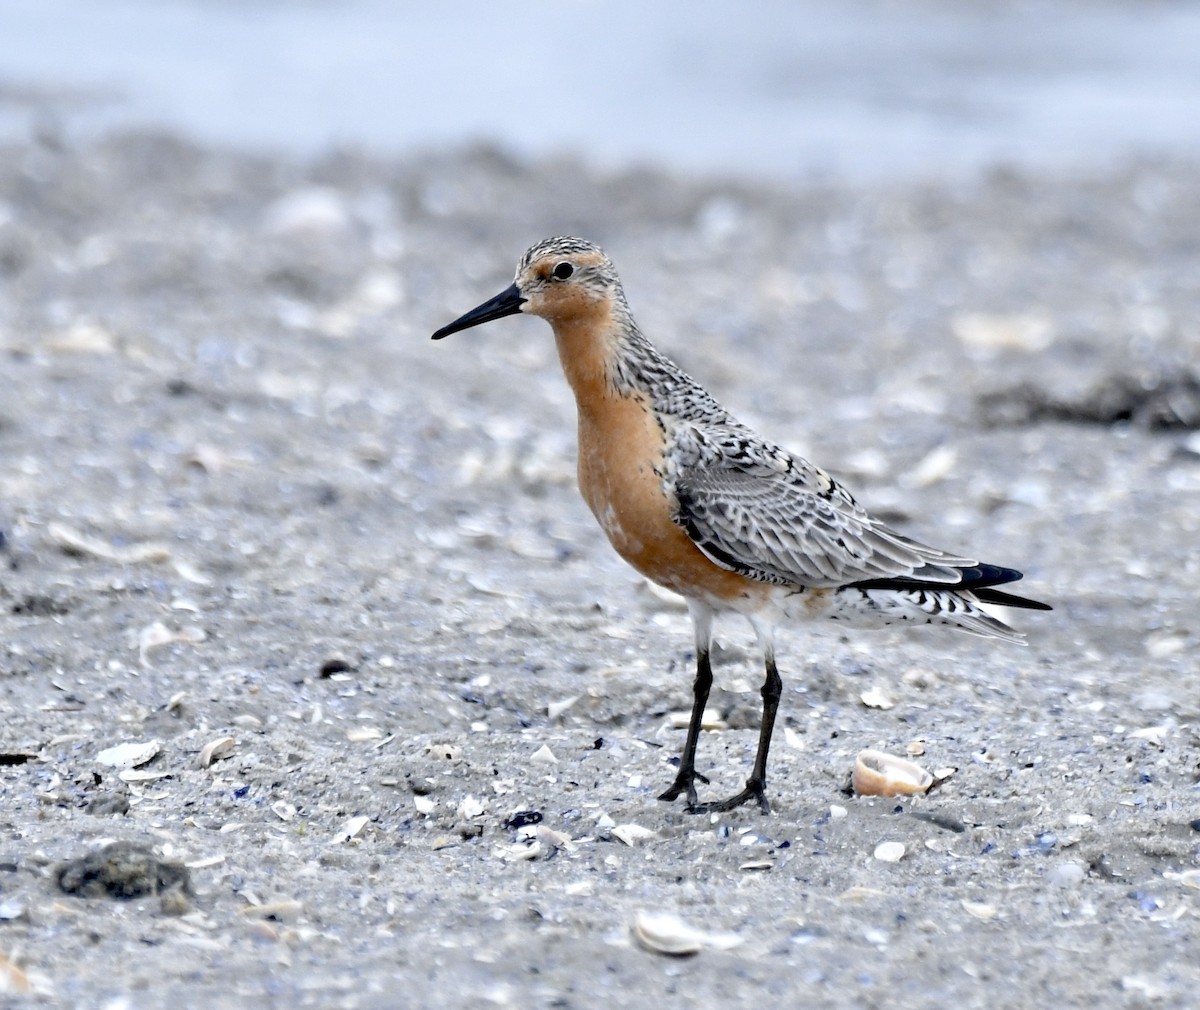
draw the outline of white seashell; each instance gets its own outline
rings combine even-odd
[[[869,749],[858,753],[852,778],[853,788],[858,795],[872,795],[893,796],[927,792],[935,782],[934,778],[924,769],[910,761],[884,752]]]
[[[206,640],[207,636],[203,629],[194,626],[190,626],[174,632],[161,622],[156,621],[142,629],[139,635],[138,645],[139,661],[144,666],[149,665],[149,654],[152,650],[165,645],[177,643],[190,644],[198,644]]]
[[[214,739],[204,746],[200,752],[198,759],[199,767],[209,767],[216,761],[229,757],[233,752],[236,745],[235,739],[230,736],[225,736]]]
[[[970,915],[982,921],[988,921],[995,918],[998,913],[996,906],[983,902],[975,902],[963,899],[961,903],[962,908]]]
[[[480,816],[486,811],[486,803],[468,794],[460,803],[456,812],[458,817],[468,819]]]
[[[430,814],[436,807],[437,801],[431,797],[423,795],[414,795],[414,806],[419,813],[426,815]]]
[[[544,744],[530,756],[529,761],[546,764],[551,764],[557,761],[556,757],[547,745]]]
[[[928,488],[944,479],[953,469],[957,461],[957,452],[950,446],[940,446],[931,451],[908,475],[904,482],[907,486],[918,489]]]
[[[370,821],[370,817],[366,815],[358,815],[348,819],[335,837],[335,843],[342,843],[353,839],[359,835],[363,829]]]
[[[161,747],[160,743],[156,738],[145,742],[120,744],[105,749],[95,756],[98,764],[119,769],[125,769],[137,767],[147,763],[160,753]]]
[[[628,846],[634,846],[658,836],[656,832],[643,826],[631,823],[614,826],[611,831],[612,835]]]
[[[1159,749],[1163,749],[1163,739],[1169,731],[1169,727],[1164,725],[1146,727],[1131,731],[1126,735],[1130,739],[1140,739]]]
[[[906,848],[904,844],[899,842],[883,842],[876,846],[874,853],[874,858],[883,862],[896,863],[900,861],[904,856],[906,852]]]
[[[462,748],[455,744],[448,744],[433,744],[426,746],[425,753],[430,756],[440,758],[447,761],[456,761],[460,759],[462,755]]]
[[[297,812],[295,805],[283,800],[279,800],[272,804],[271,808],[275,815],[285,822],[290,821],[294,818]]]
[[[1047,316],[1037,313],[996,314],[970,311],[955,313],[951,320],[951,330],[965,347],[978,351],[993,352],[1002,350],[1022,352],[1034,352],[1046,349],[1054,342],[1056,335],[1053,323]]]
[[[712,731],[728,729],[727,721],[723,720],[718,710],[711,708],[706,708],[702,715],[702,729]],[[669,714],[668,719],[670,728],[677,729],[685,729],[689,726],[691,717],[690,711],[677,711]]]
[[[130,784],[144,782],[154,781],[170,777],[175,773],[168,771],[147,771],[139,769],[128,768],[118,772],[118,778],[122,781]]]
[[[361,727],[354,727],[348,730],[346,735],[348,741],[353,743],[373,741],[383,739],[384,733],[380,728],[371,726],[363,726]]]
[[[533,825],[533,836],[537,842],[550,849],[562,848],[574,851],[575,847],[570,836],[563,832],[548,827],[544,824]]]
[[[666,912],[639,912],[635,917],[631,930],[635,940],[645,948],[655,953],[678,957],[694,955],[705,948],[723,950],[738,946],[743,938],[731,933],[719,933],[703,931],[687,924],[676,915]]]
[[[147,561],[161,561],[170,558],[170,552],[164,545],[155,543],[135,545],[124,547],[115,547],[103,541],[89,537],[61,523],[52,521],[47,525],[47,532],[50,538],[57,546],[70,553],[89,555],[123,564],[135,564]]]
[[[1163,873],[1164,879],[1176,881],[1185,887],[1193,889],[1200,889],[1200,869],[1189,869],[1179,872],[1167,871]]]
[[[293,899],[283,899],[271,902],[248,905],[241,910],[241,916],[247,919],[259,920],[266,919],[290,920],[298,918],[303,912],[303,903]]]
[[[547,709],[548,718],[552,721],[557,720],[560,716],[574,705],[578,700],[579,696],[575,695],[556,702],[552,702],[548,704]]]
[[[861,701],[866,707],[883,710],[889,710],[895,707],[895,701],[881,688],[875,687],[863,692],[860,696]]]

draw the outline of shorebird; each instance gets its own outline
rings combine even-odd
[[[690,721],[675,781],[659,798],[670,802],[684,795],[689,812],[726,811],[753,800],[767,814],[767,761],[782,685],[775,661],[774,630],[785,621],[824,619],[870,629],[901,623],[947,625],[981,636],[1021,642],[1024,637],[987,611],[984,605],[1049,610],[1050,606],[994,588],[1021,579],[1023,573],[928,547],[894,530],[870,514],[829,474],[736,421],[706,390],[651,344],[634,321],[614,265],[597,245],[579,238],[555,237],[534,244],[520,260],[513,285],[431,335],[435,339],[519,312],[542,317],[552,326],[562,367],[575,396],[578,413],[578,477],[581,494],[618,554],[646,578],[685,597],[695,634],[696,665]],[[754,765],[743,790],[723,800],[699,803],[695,782],[709,783],[695,768],[697,743],[712,682],[710,653],[714,615],[730,611],[747,617],[766,659],[762,718]]]

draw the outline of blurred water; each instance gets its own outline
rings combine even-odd
[[[522,155],[573,150],[602,164],[659,163],[690,171],[834,179],[961,175],[992,164],[1097,167],[1134,153],[1200,154],[1200,5],[1188,2],[818,2],[814,0],[643,2],[636,0],[510,4],[473,0],[441,5],[369,0],[314,2],[263,0],[0,0],[0,135],[26,132],[50,122],[72,134],[119,124],[166,124],[204,141],[312,153],[339,142],[388,153],[488,139]]]

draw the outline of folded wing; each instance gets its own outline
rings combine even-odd
[[[875,519],[824,473],[794,457],[781,462],[778,456],[766,462],[725,459],[686,471],[674,484],[679,506],[676,519],[703,553],[718,565],[763,582],[828,589],[858,583],[918,583],[945,587],[995,584],[1021,577],[1018,573],[1005,577],[1010,570],[980,565],[973,559],[960,557],[917,543]]]

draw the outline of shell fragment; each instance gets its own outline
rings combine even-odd
[[[138,767],[149,762],[160,752],[161,746],[157,738],[145,742],[120,744],[102,750],[95,758],[97,763],[120,770]]]
[[[200,752],[198,762],[201,767],[209,767],[217,761],[228,757],[232,754],[236,744],[235,738],[229,736],[225,736],[214,739],[204,746]]]
[[[689,925],[677,916],[668,912],[643,912],[637,914],[631,928],[635,940],[646,949],[652,952],[677,957],[694,955],[704,949],[726,950],[738,945],[743,941],[737,934],[708,932]]]
[[[935,779],[930,773],[913,762],[881,751],[867,749],[858,754],[852,778],[853,787],[856,794],[890,796],[925,793],[934,785]]]

